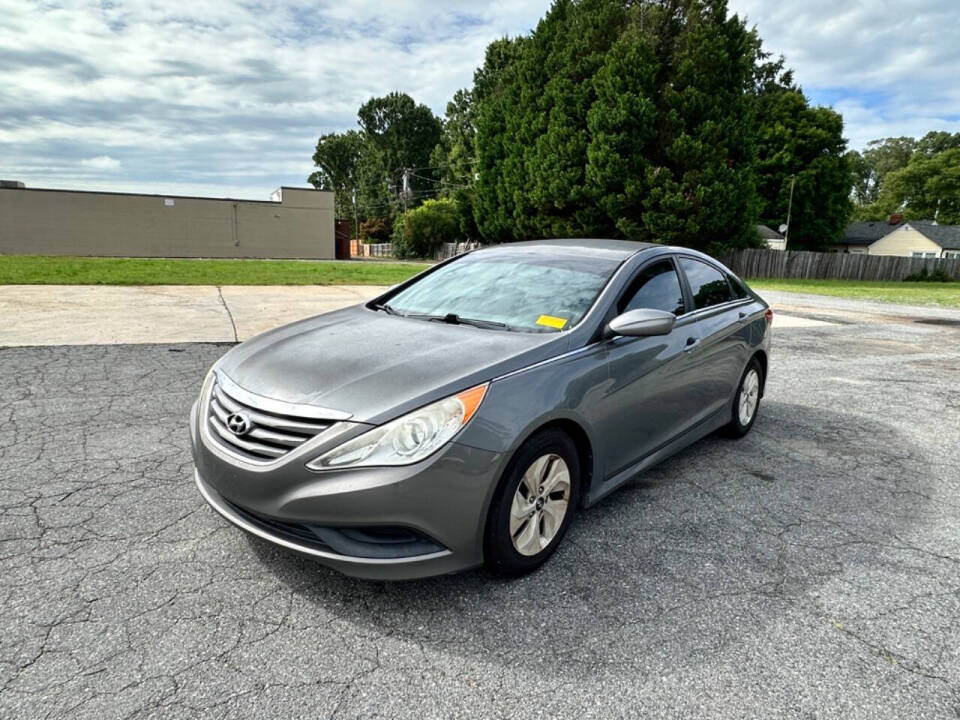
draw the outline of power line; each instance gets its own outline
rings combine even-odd
[[[367,204],[357,203],[357,208],[363,211],[368,211],[385,208],[394,207],[400,207],[403,203],[399,200],[392,200],[383,203]],[[410,199],[415,200],[434,197],[444,192],[449,188],[435,188],[435,189],[416,191],[412,193]]]
[[[462,184],[452,183],[445,180],[432,178],[418,174],[410,170],[409,176],[417,178],[434,183],[438,183],[442,186],[445,186],[459,188],[468,187],[468,184]],[[467,176],[458,176],[462,179],[467,179]]]
[[[464,164],[467,165],[471,165],[479,163],[479,158],[470,158],[472,159],[461,160],[450,163],[445,163],[434,165],[409,168],[397,168],[394,172],[399,172],[406,169],[412,171],[436,169]]]

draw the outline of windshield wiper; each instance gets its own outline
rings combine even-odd
[[[495,321],[470,318],[465,318],[453,313],[448,313],[447,315],[441,316],[423,316],[427,319],[438,322],[444,322],[450,324],[457,324],[468,325],[481,328],[510,330],[510,326],[504,323]]]
[[[443,315],[408,313],[402,312],[385,303],[372,306],[377,310],[381,310],[389,314],[406,318],[411,319],[452,324],[468,325],[484,329],[513,330],[514,328],[508,324],[496,321],[470,318],[464,318],[454,313],[450,313]]]
[[[400,316],[405,316],[404,314],[392,307],[386,303],[379,304],[373,305],[373,308],[377,310],[381,310],[391,315]]]

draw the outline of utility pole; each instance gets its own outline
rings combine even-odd
[[[792,210],[792,203],[796,176],[792,173],[788,208],[788,213],[786,223],[786,228],[784,238],[784,250],[788,249],[789,235],[790,226]]]
[[[352,200],[354,215],[355,226],[354,231],[354,236],[359,240],[359,223],[358,219],[357,196],[357,191],[355,185],[352,190]]]
[[[403,209],[405,214],[407,210],[407,200],[411,193],[411,188],[410,183],[412,171],[408,168],[404,168],[403,170],[401,194],[403,201]]]

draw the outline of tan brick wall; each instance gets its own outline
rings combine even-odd
[[[282,202],[265,202],[186,197],[0,188],[0,254],[162,257],[334,258],[334,214],[332,193],[293,188],[282,188]]]

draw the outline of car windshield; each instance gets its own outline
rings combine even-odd
[[[506,329],[536,332],[559,332],[577,324],[590,307],[620,262],[621,258],[515,250],[474,252],[439,268],[388,299],[386,305],[388,311],[409,316],[475,324]]]

